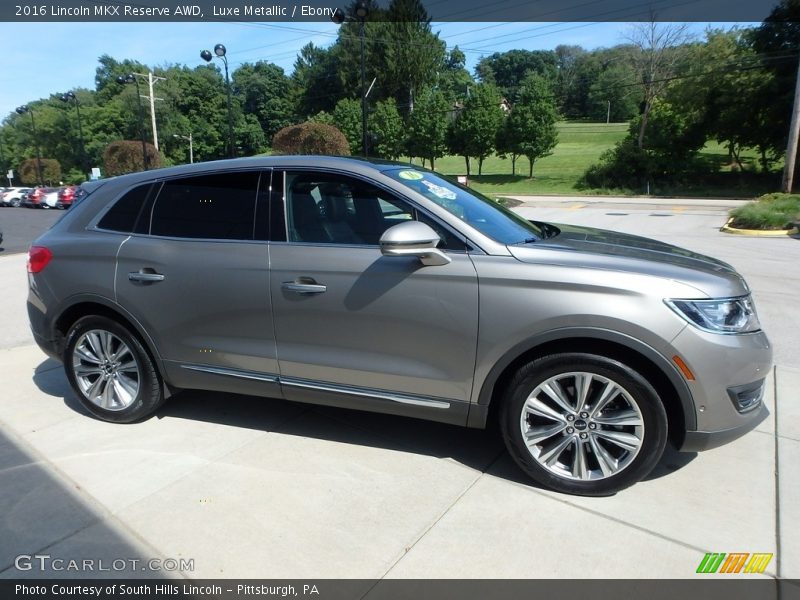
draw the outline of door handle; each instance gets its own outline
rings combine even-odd
[[[318,294],[326,292],[327,286],[315,283],[299,283],[295,281],[282,282],[281,288],[289,292],[304,294]]]
[[[159,274],[154,272],[147,272],[143,270],[137,272],[128,272],[128,280],[133,281],[147,283],[153,283],[162,281],[166,278],[163,274]]]

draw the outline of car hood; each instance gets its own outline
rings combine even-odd
[[[550,237],[526,244],[509,246],[509,250],[514,257],[523,262],[569,265],[580,267],[640,273],[675,280],[692,286],[708,297],[731,297],[750,293],[747,284],[733,268],[725,262],[672,245],[648,238],[606,230],[563,224],[538,224],[553,233]]]

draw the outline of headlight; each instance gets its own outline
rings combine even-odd
[[[752,299],[749,295],[735,298],[703,300],[668,299],[664,301],[669,307],[686,320],[700,329],[709,332],[727,334],[738,334],[755,332],[761,329]]]

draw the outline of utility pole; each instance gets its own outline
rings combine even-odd
[[[782,184],[782,191],[785,193],[791,193],[793,185],[793,180],[796,158],[798,143],[798,136],[800,133],[800,61],[798,61],[798,73],[796,79],[796,83],[792,115],[788,142],[787,147]]]
[[[609,99],[607,102],[607,119],[606,124],[609,124],[610,122],[610,107],[611,103]]]
[[[149,92],[149,96],[142,95],[142,97],[148,99],[150,103],[151,119],[151,123],[153,135],[153,144],[157,152],[159,149],[158,137],[155,110],[155,100],[163,101],[163,98],[155,97],[153,88],[155,83],[166,80],[166,78],[153,75],[152,71],[146,74],[134,73],[137,76],[146,77],[148,82]]]

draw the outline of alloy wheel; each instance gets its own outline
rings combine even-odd
[[[140,367],[135,356],[126,343],[113,333],[100,329],[93,329],[81,335],[74,348],[72,359],[72,369],[78,386],[85,398],[99,407],[111,411],[120,411],[130,406],[138,395],[141,378]]]
[[[568,372],[553,376],[538,385],[525,400],[520,418],[522,437],[531,455],[541,466],[559,477],[580,481],[601,480],[615,475],[630,465],[641,449],[645,431],[644,420],[637,402],[623,386],[609,378],[591,372]]]

